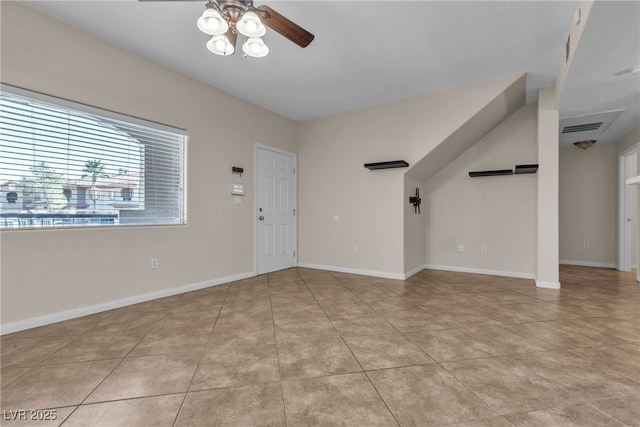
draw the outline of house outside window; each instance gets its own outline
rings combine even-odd
[[[0,228],[43,227],[113,225],[178,225],[186,223],[186,194],[185,190],[187,137],[185,131],[152,123],[3,85],[0,94]]]
[[[133,190],[130,188],[123,188],[121,191],[121,196],[123,201],[131,201],[133,196]]]
[[[7,193],[6,199],[8,203],[16,203],[18,198],[18,194],[14,191],[12,191]]]

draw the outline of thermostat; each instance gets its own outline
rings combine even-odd
[[[243,183],[232,183],[231,192],[232,195],[245,195],[245,187]]]

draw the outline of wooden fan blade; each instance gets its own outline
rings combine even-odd
[[[138,0],[136,1],[143,2],[165,2],[174,1],[172,2],[179,1],[185,2],[188,1],[203,1],[201,0]]]
[[[257,9],[263,13],[259,13],[262,23],[266,26],[272,29],[303,48],[309,45],[313,41],[314,35],[267,6],[261,4]]]

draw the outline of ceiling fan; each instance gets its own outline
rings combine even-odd
[[[314,40],[314,35],[264,4],[255,8],[252,0],[208,0],[205,6],[205,10],[197,22],[198,28],[206,34],[213,36],[207,43],[207,48],[213,53],[218,55],[227,56],[234,53],[238,32],[248,38],[241,48],[246,55],[254,57],[262,57],[267,55],[269,50],[262,38],[268,27],[303,48],[309,45]],[[194,0],[137,0],[142,2],[155,1],[196,1]]]

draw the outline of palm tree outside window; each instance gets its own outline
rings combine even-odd
[[[93,203],[93,207],[94,211],[96,210],[97,190],[97,178],[106,178],[110,176],[104,172],[104,166],[101,162],[101,160],[88,160],[85,165],[83,172],[87,173],[83,177],[91,176],[92,181],[92,185],[91,198]]]

